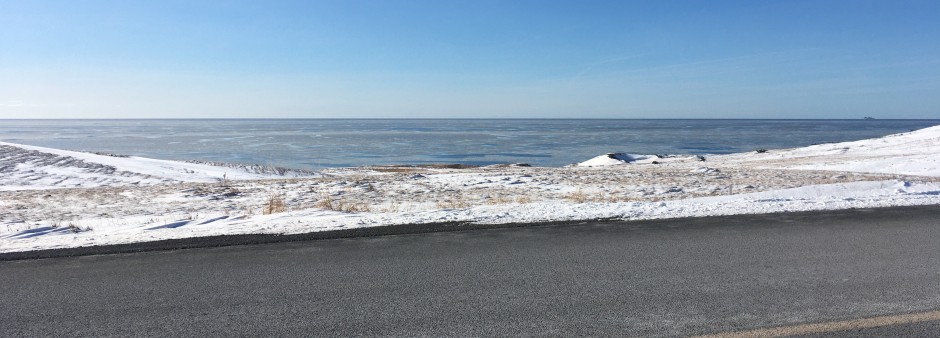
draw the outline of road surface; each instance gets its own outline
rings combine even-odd
[[[603,223],[464,231],[123,254],[0,262],[0,336],[116,336],[507,336],[530,335],[569,336],[687,336],[736,333],[740,336],[767,328],[802,337],[885,335],[932,336],[940,325],[940,206],[771,215],[761,215],[621,223]]]

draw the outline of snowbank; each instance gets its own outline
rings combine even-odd
[[[587,167],[602,166],[619,165],[631,163],[641,160],[646,160],[655,156],[649,155],[644,155],[620,153],[609,153],[607,154],[601,155],[585,161],[576,164],[576,166]]]
[[[800,148],[777,150],[772,150],[762,154],[744,153],[710,157],[710,161],[724,162],[729,164],[748,165],[764,167],[857,172],[931,176],[940,176],[940,125],[910,132],[890,135],[879,138],[848,142],[823,144]]]
[[[0,142],[0,171],[3,175],[0,179],[0,191],[81,187],[92,187],[130,185],[147,185],[177,182],[218,182],[224,180],[248,180],[293,177],[312,177],[314,173],[295,170],[259,170],[258,166],[213,165],[146,158],[95,154]]]

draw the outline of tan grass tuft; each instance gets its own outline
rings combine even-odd
[[[440,209],[459,209],[466,208],[470,206],[470,204],[462,194],[457,193],[452,196],[442,201],[437,201],[437,207]]]
[[[350,213],[367,212],[371,212],[372,210],[371,206],[366,203],[350,201],[346,198],[333,199],[325,193],[322,198],[318,201],[315,206],[322,209],[334,211],[338,211]]]
[[[532,200],[530,196],[526,195],[519,195],[521,196],[516,196],[515,201],[515,203],[520,204],[525,204],[532,203]]]
[[[565,194],[565,198],[576,203],[585,203],[589,201],[590,200],[589,196],[580,189],[576,190],[578,191],[571,192],[566,195]]]
[[[268,202],[264,205],[263,210],[263,214],[267,215],[284,212],[288,209],[287,208],[283,198],[277,195],[270,195]]]
[[[500,195],[496,195],[498,196],[488,198],[485,203],[491,205],[496,205],[509,204],[513,201],[508,196]]]

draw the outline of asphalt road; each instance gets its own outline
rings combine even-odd
[[[49,336],[420,336],[689,336],[882,316],[924,313],[940,309],[940,206],[811,213],[479,230],[153,252],[0,262],[0,337]],[[939,320],[835,332],[802,332],[800,336],[935,336]]]

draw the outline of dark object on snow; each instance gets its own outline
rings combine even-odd
[[[421,167],[441,169],[467,169],[476,168],[480,166],[474,165],[455,163],[445,163],[443,164],[439,164],[417,165],[413,167]]]
[[[521,167],[531,167],[531,165],[526,163],[513,163],[509,164],[503,163],[501,164],[494,164],[485,166],[484,168],[502,168]]]
[[[661,163],[657,161],[653,161],[650,163],[655,164],[659,164]]]
[[[605,156],[611,159],[613,159],[629,163],[635,162],[637,159],[632,155],[624,153],[609,153],[605,154]]]
[[[696,159],[699,161],[703,162],[707,160],[706,159],[704,156],[700,155],[696,155]]]
[[[757,148],[756,153],[765,153],[768,151],[765,149],[758,149]]]
[[[117,154],[102,152],[90,152],[93,154],[105,156],[121,158],[128,158],[131,156],[129,155]]]

